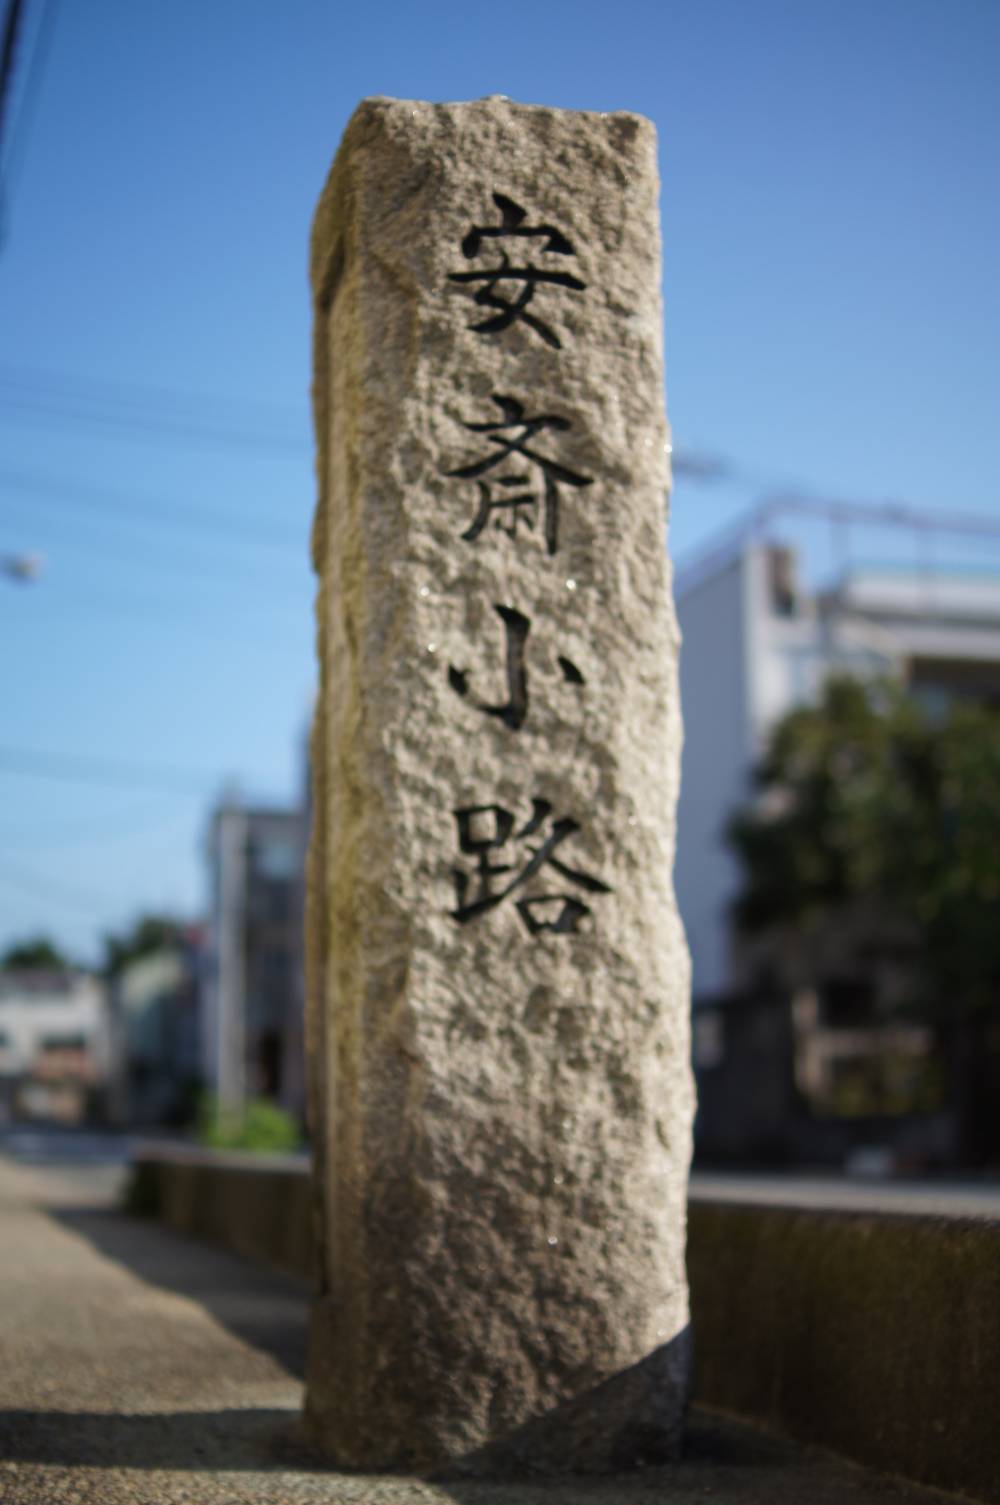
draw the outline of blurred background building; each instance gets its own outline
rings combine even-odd
[[[270,1098],[301,1118],[305,1114],[304,1045],[303,921],[306,820],[303,810],[243,805],[238,799],[227,798],[212,813],[209,836],[210,903],[202,1027],[203,1082],[223,1106],[233,1108],[254,1097]]]
[[[871,1001],[892,988],[872,961],[860,976],[841,956],[814,953],[812,978],[793,992],[738,934],[732,914],[745,880],[726,825],[754,797],[754,774],[775,728],[796,707],[815,704],[832,677],[847,675],[865,682],[896,681],[933,717],[944,717],[958,702],[1000,708],[1000,571],[999,526],[988,520],[909,514],[903,509],[776,502],[759,508],[678,578],[676,592],[682,634],[681,681],[685,736],[678,822],[676,886],[693,958],[695,1064],[700,1082],[699,1149],[710,1158],[841,1162],[869,1152],[873,1137],[902,1163],[930,1164],[955,1158],[954,1123],[941,1094],[926,1090],[935,1041],[926,1026],[899,1018],[877,1020]],[[850,1114],[837,1110],[851,1096],[837,1086],[871,1071],[876,1061],[904,1082],[898,1100],[925,1111],[898,1111],[895,1123],[875,1122],[857,1093]],[[877,561],[857,553],[867,534],[880,540]],[[961,563],[948,563],[939,555],[942,539],[949,540]]]
[[[200,1013],[205,934],[200,926],[167,927],[155,947],[122,963],[107,978],[108,1004],[113,1048],[108,1116],[118,1125],[136,1127],[188,1125],[195,1115],[202,1074]]]
[[[75,1126],[104,1115],[111,1047],[104,989],[99,979],[75,969],[8,968],[0,971],[0,1123],[15,1120],[47,1120]]]

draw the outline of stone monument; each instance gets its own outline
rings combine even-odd
[[[342,1466],[607,1470],[672,1456],[679,1440],[689,1370],[684,1234],[692,1097],[688,1060],[689,962],[671,885],[680,734],[674,622],[664,541],[670,451],[664,409],[655,132],[645,119],[522,106],[501,97],[444,106],[376,98],[361,103],[349,124],[316,215],[312,255],[319,502],[314,534],[321,686],[313,743],[314,819],[308,892],[308,1038],[320,1246],[320,1293],[313,1313],[305,1415],[310,1432]]]

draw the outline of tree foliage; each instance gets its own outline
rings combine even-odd
[[[736,921],[745,936],[782,936],[803,958],[837,935],[841,944],[901,950],[909,954],[909,1003],[926,1020],[1000,1007],[1000,715],[982,707],[957,704],[945,717],[934,717],[897,687],[831,679],[818,706],[794,710],[776,726],[757,774],[755,799],[731,820],[727,835],[741,861],[745,882],[735,908]]]
[[[0,968],[4,969],[58,971],[65,970],[72,965],[67,958],[48,937],[38,936],[11,945],[0,957]]]
[[[180,921],[168,916],[151,914],[140,917],[128,932],[120,935],[106,934],[104,938],[105,959],[104,970],[107,975],[113,976],[119,973],[132,961],[147,955],[151,955],[175,944],[183,933],[184,927]]]

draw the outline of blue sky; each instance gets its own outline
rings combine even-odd
[[[308,409],[309,311],[305,266],[310,216],[341,133],[356,102],[370,93],[443,100],[497,93],[558,106],[643,112],[658,124],[662,156],[668,408],[678,449],[726,457],[735,476],[712,487],[681,478],[675,489],[671,547],[682,560],[773,482],[822,494],[1000,515],[993,448],[1000,394],[1000,306],[995,275],[1000,226],[1000,7],[990,0],[627,0],[617,3],[363,4],[246,0],[137,5],[123,0],[29,2],[3,167],[4,235],[0,253],[0,551],[33,550],[46,556],[45,574],[31,587],[0,579],[0,942],[40,929],[93,959],[101,932],[156,906],[194,914],[204,899],[204,819],[226,780],[255,797],[291,799],[301,779],[301,743],[314,674],[307,534],[314,496]],[[23,759],[34,748],[78,764]]]

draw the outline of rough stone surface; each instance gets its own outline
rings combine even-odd
[[[308,912],[310,1089],[318,1160],[321,1292],[313,1317],[306,1414],[314,1436],[343,1465],[608,1469],[670,1456],[679,1440],[688,1369],[684,1228],[692,1097],[688,1063],[688,960],[671,884],[680,730],[665,541],[668,441],[663,407],[656,135],[645,119],[521,106],[502,99],[441,106],[374,98],[353,115],[318,210],[313,240],[320,501],[314,535],[322,687],[314,735],[314,827]],[[560,274],[569,281],[467,280],[502,265]],[[495,906],[464,912],[519,881]]]

